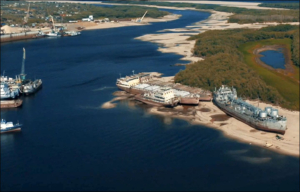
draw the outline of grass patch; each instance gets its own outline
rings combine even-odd
[[[290,54],[292,40],[287,38],[285,39],[271,39],[245,43],[239,47],[239,51],[243,52],[245,63],[260,75],[262,79],[266,82],[266,84],[271,86],[277,89],[280,94],[288,101],[294,104],[296,108],[299,108],[299,83],[296,81],[299,81],[299,67],[293,66],[295,73],[288,76],[282,74],[275,71],[269,70],[256,63],[255,59],[255,55],[253,53],[254,50],[265,45],[282,45],[286,47]]]

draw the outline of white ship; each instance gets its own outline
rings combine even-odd
[[[19,96],[19,90],[17,89],[11,90],[8,85],[7,83],[3,82],[1,82],[1,100],[13,99]]]
[[[13,122],[6,122],[3,118],[1,121],[1,134],[3,133],[15,131],[20,131],[22,126],[21,124],[17,123],[18,124],[13,124]]]

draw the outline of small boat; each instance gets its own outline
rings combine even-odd
[[[6,122],[3,118],[1,121],[1,134],[3,133],[16,131],[20,131],[22,126],[22,124],[16,123],[18,124],[13,124],[13,122]]]
[[[36,34],[37,35],[32,38],[41,38],[46,36],[46,34],[44,32],[40,31]]]
[[[33,81],[30,80],[23,84],[22,89],[23,94],[27,95],[32,94],[34,93],[42,87],[42,80],[40,79],[35,79],[37,80]]]
[[[68,36],[76,36],[82,34],[78,31],[65,31],[64,33]]]
[[[16,108],[21,106],[23,101],[20,99],[16,99],[18,100],[1,100],[0,106],[1,110],[3,108]]]
[[[62,35],[58,32],[52,31],[53,32],[48,32],[50,33],[46,34],[46,36],[51,37],[59,37]]]

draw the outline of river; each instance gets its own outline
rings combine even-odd
[[[282,155],[262,148],[243,143],[224,137],[221,132],[208,127],[191,125],[185,121],[147,114],[145,109],[128,101],[119,102],[116,108],[102,110],[99,106],[115,97],[111,94],[117,90],[115,83],[120,74],[124,76],[133,72],[154,71],[160,72],[167,76],[175,74],[185,66],[170,66],[176,63],[182,63],[180,55],[162,53],[157,51],[159,45],[133,39],[137,37],[164,29],[185,27],[197,21],[206,19],[210,14],[205,12],[168,10],[182,16],[179,20],[148,25],[87,31],[83,31],[81,36],[52,39],[48,38],[1,44],[1,74],[5,69],[5,74],[12,77],[21,72],[22,48],[25,47],[27,53],[25,70],[28,78],[42,78],[44,87],[35,95],[23,98],[23,107],[19,109],[1,110],[1,118],[15,122],[19,121],[24,124],[21,132],[1,135],[1,190],[6,191],[26,190],[31,191],[60,191],[137,190],[170,190],[174,191],[203,190],[270,190],[299,191],[299,158]]]

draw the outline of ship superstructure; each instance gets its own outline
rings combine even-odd
[[[218,90],[215,90],[213,97],[213,102],[223,111],[227,114],[257,129],[266,131],[279,133],[284,135],[287,127],[287,121],[286,117],[278,115],[278,110],[271,107],[267,107],[263,110],[250,104],[246,102],[242,99],[237,97],[237,93],[235,88],[230,88],[226,86],[222,85]]]
[[[163,87],[165,87],[164,86],[156,84],[154,79],[152,75],[148,73],[142,73],[138,74],[117,79],[117,83],[116,84],[118,88],[132,94],[141,94],[146,93],[150,91],[154,91]],[[192,93],[188,91],[180,90],[179,88],[175,88],[177,84],[172,84],[174,85],[170,85],[172,89],[175,96],[179,98],[179,103],[182,104],[198,105],[201,100],[208,101],[212,100],[211,99],[210,95],[206,95],[194,93]]]
[[[13,99],[19,96],[19,90],[17,89],[10,89],[7,83],[6,82],[2,82],[1,80],[1,100],[12,99]]]
[[[135,96],[135,99],[147,104],[151,105],[160,106],[173,107],[177,105],[179,101],[177,97],[175,97],[173,90],[169,87],[158,87],[153,90],[149,90],[149,91]]]

